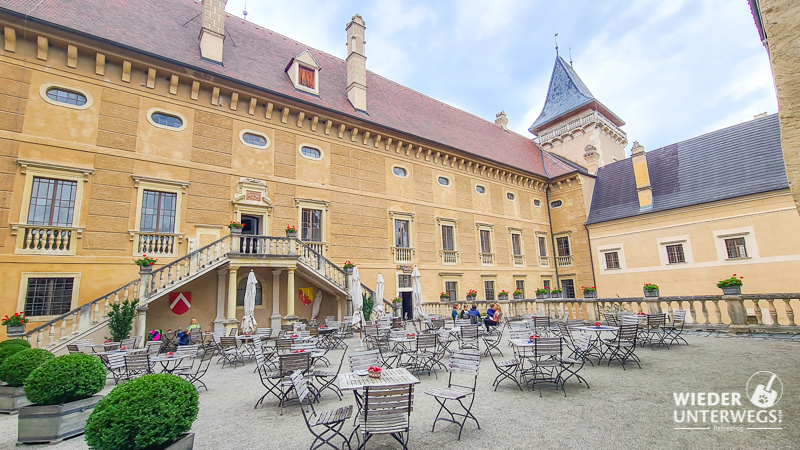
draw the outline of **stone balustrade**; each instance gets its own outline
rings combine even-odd
[[[394,259],[395,264],[407,264],[412,262],[412,258],[414,249],[406,247],[393,247]]]

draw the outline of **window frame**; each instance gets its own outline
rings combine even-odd
[[[487,189],[484,185],[476,184],[475,186],[475,190],[477,194],[482,195],[487,195]],[[478,190],[479,188],[483,190],[483,192],[481,192]]]
[[[411,231],[411,227],[412,219],[403,217],[393,217],[394,243],[394,247],[399,248],[413,248],[412,242]],[[399,223],[405,223],[405,242],[398,243],[398,231],[403,231],[397,227]],[[406,245],[398,245],[403,243]]]
[[[153,126],[162,129],[177,132],[184,131],[188,125],[188,121],[184,115],[178,112],[157,107],[148,109],[146,116],[148,122]],[[172,116],[176,117],[182,121],[182,125],[179,127],[172,127],[160,124],[156,122],[152,119],[153,114],[158,114]]]
[[[254,272],[256,279],[259,284],[261,288],[261,304],[256,303],[255,309],[267,309],[267,304],[265,296],[267,290],[265,287],[265,280],[260,276]],[[237,293],[236,306],[237,310],[240,309],[244,309],[243,305],[239,305],[239,286],[243,281],[245,284],[245,290],[246,288],[246,281],[249,275],[249,272],[242,274],[243,271],[239,271],[237,274]]]
[[[448,188],[452,187],[452,182],[450,178],[450,177],[443,175],[437,175],[437,185],[441,187]],[[443,184],[439,181],[443,179],[446,180],[447,184]]]
[[[392,175],[398,178],[405,179],[409,178],[410,173],[408,169],[406,167],[396,164],[395,164],[391,166],[392,171]],[[404,171],[404,175],[401,176],[394,172],[395,169],[400,169]]]
[[[490,278],[486,277],[482,279],[483,284],[484,296],[484,301],[497,301],[497,284],[495,278]],[[488,287],[488,283],[491,283],[491,288]]]
[[[556,200],[551,201],[549,205],[551,209],[555,209],[559,208],[563,206],[563,200],[558,199]],[[555,202],[559,204],[554,206]]]
[[[539,199],[533,199],[533,206],[537,208],[540,208],[541,206],[541,200]]]
[[[684,264],[687,262],[685,253],[683,243],[673,243],[665,245],[667,264],[671,265],[678,264]],[[677,250],[671,254],[670,250],[671,248]],[[672,261],[673,254],[674,254],[676,261]],[[677,251],[679,248],[679,254]]]
[[[39,91],[40,95],[44,101],[52,105],[78,110],[84,110],[90,108],[93,103],[93,97],[89,92],[83,89],[76,87],[54,82],[46,82],[41,85]],[[80,106],[56,101],[48,97],[47,92],[52,89],[58,89],[69,92],[70,91],[82,95],[86,98],[86,103]]]
[[[507,200],[512,202],[516,201],[516,194],[510,191],[507,191],[506,194],[506,198]],[[510,199],[509,197],[510,195]]]
[[[724,238],[725,248],[726,246],[727,259],[747,259],[748,255],[746,241],[744,237],[731,237],[729,238]],[[731,255],[732,246],[729,243],[729,241],[741,241],[741,246],[737,243],[733,243],[733,248],[736,252],[735,256]],[[744,253],[743,256],[740,252],[739,247],[743,248]]]
[[[621,269],[620,260],[618,251],[614,250],[615,251],[609,251],[603,252],[605,263],[605,270],[617,270]],[[612,268],[612,263],[610,265],[609,256],[613,255],[612,259],[614,263]]]
[[[250,129],[242,129],[239,133],[239,139],[242,144],[249,147],[259,149],[261,150],[269,148],[271,141],[269,137],[265,133],[258,131]],[[262,146],[246,142],[244,138],[246,134],[251,134],[259,136],[265,139],[266,144]]]
[[[55,227],[71,227],[74,222],[78,180],[67,180],[59,178],[33,176],[31,194],[28,200],[28,216],[26,219],[26,224],[33,225]],[[32,208],[34,196],[34,188],[39,180],[48,180],[53,182],[53,191],[46,198],[38,196],[51,204],[45,213],[48,217],[45,223],[35,223],[32,221],[31,214],[36,208]],[[64,182],[72,184],[72,195],[69,201],[70,205],[66,208],[69,212],[69,220],[64,223],[58,222],[54,223],[54,219],[59,215],[56,211],[62,209],[58,204],[65,200],[58,200],[59,186],[63,186]]]
[[[458,280],[452,280],[444,279],[443,282],[444,287],[443,292],[446,292],[450,294],[449,302],[454,302],[458,301]],[[453,290],[448,289],[448,284],[451,283],[455,286]]]
[[[444,251],[457,252],[456,241],[455,225],[448,223],[440,223],[440,230],[441,250]],[[450,249],[446,248],[445,242],[445,238],[444,227],[450,228],[450,237],[449,235],[450,243]]]
[[[562,298],[576,298],[577,291],[576,290],[575,284],[575,280],[571,278],[567,278],[565,279],[561,279],[560,282],[561,288],[563,292],[562,293]],[[572,290],[572,294],[571,296],[567,296],[568,290],[564,285],[565,282],[569,282],[571,290]]]
[[[526,293],[526,279],[520,277],[516,277],[513,279],[514,283],[514,290],[519,290],[523,293],[522,294],[524,300]],[[511,296],[513,299],[513,292],[512,290]],[[520,290],[520,282],[522,287]]]
[[[132,175],[137,189],[137,200],[134,206],[135,208],[133,229],[129,231],[131,241],[135,241],[137,235],[142,234],[170,234],[176,236],[178,244],[181,244],[184,236],[180,231],[182,228],[183,206],[183,198],[190,183],[186,182],[158,179],[136,175]],[[175,217],[174,224],[172,232],[155,232],[143,231],[140,229],[144,192],[145,190],[172,193],[176,194]],[[133,248],[133,256],[141,256],[141,253],[137,252],[137,247],[134,243]]]
[[[748,226],[731,229],[719,230],[713,230],[713,235],[717,253],[717,259],[720,261],[729,261],[734,265],[737,261],[748,260],[756,260],[760,258],[758,245],[753,226]],[[727,250],[726,240],[730,239],[743,239],[745,247],[746,257],[731,258]]]
[[[300,228],[300,239],[304,242],[324,242],[324,210],[317,208],[302,207],[300,211],[300,220],[299,224]],[[318,212],[318,227],[314,227],[314,213]],[[306,220],[305,221],[306,212],[308,212],[309,219],[308,222],[308,227],[305,226]],[[314,239],[314,230],[318,230],[319,239]],[[308,239],[304,238],[306,234],[306,227],[308,230]]]
[[[556,236],[555,240],[556,242],[556,251],[558,257],[562,257],[573,256],[571,251],[572,247],[569,235],[564,235],[562,236]],[[566,244],[566,249],[568,253],[564,254],[561,253],[563,246],[559,245],[561,240],[565,240]]]
[[[298,151],[301,157],[311,161],[320,161],[324,159],[324,152],[321,147],[312,144],[306,143],[301,143],[298,147]],[[304,147],[316,150],[318,151],[320,155],[317,159],[310,156],[305,155],[302,150]]]
[[[493,241],[494,237],[493,234],[493,225],[490,224],[476,223],[477,233],[477,240],[479,256],[479,259],[482,266],[494,266],[496,263],[496,256],[494,251],[496,247]],[[484,261],[484,255],[490,255],[492,263],[487,265]],[[484,242],[487,242],[489,247],[489,252],[485,252]],[[483,239],[484,233],[489,237],[485,240]]]
[[[670,236],[657,239],[659,259],[662,267],[686,268],[687,266],[692,267],[694,266],[693,252],[689,235],[680,235],[678,236]],[[684,262],[670,263],[667,247],[676,244],[681,244],[683,253]]]
[[[326,251],[328,248],[328,238],[327,240],[329,224],[328,223],[329,219],[328,216],[330,201],[311,199],[300,199],[296,198],[295,202],[297,209],[297,222],[299,229],[298,238],[302,239],[302,213],[303,209],[317,210],[321,211],[321,241],[303,241],[306,242],[312,242],[323,245]]]
[[[539,257],[547,257],[549,256],[547,252],[547,236],[539,234],[538,236],[537,234],[537,245],[539,253]]]
[[[16,311],[25,311],[25,307],[27,298],[28,279],[32,278],[73,278],[72,297],[69,311],[77,308],[79,299],[81,272],[22,272],[21,274],[17,305]],[[40,321],[46,322],[54,319],[60,315],[48,315],[44,316],[29,316],[35,317],[37,322]]]
[[[406,292],[407,291],[413,290],[413,281],[411,278],[411,274],[403,273],[398,273],[397,276],[397,283],[398,291]],[[404,280],[406,276],[408,280],[408,285],[406,286],[402,285],[401,280],[401,276]]]
[[[318,79],[317,81],[318,71],[314,68],[310,67],[303,64],[298,64],[297,69],[297,85],[310,91],[318,92]],[[305,71],[309,72],[312,77],[312,86],[309,86],[303,83],[303,78],[302,73]]]
[[[175,217],[177,214],[177,198],[178,194],[173,192],[167,192],[160,190],[156,190],[144,189],[142,196],[142,202],[140,214],[139,231],[146,233],[174,233],[175,229]],[[143,229],[143,222],[146,216],[144,212],[145,199],[149,197],[154,197],[157,202],[155,209],[155,222],[154,229]],[[169,210],[167,206],[162,207],[163,203],[170,197],[174,200],[172,211],[172,217],[166,214]],[[170,219],[172,226],[162,230],[162,226],[165,219]]]

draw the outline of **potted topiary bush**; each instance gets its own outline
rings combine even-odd
[[[54,442],[84,433],[85,424],[92,410],[102,397],[96,394],[102,390],[106,382],[106,370],[99,358],[84,353],[75,353],[62,356],[46,362],[37,367],[27,378],[24,384],[26,397],[34,404],[19,409],[18,430],[18,443]]]
[[[0,411],[12,413],[16,412],[22,407],[30,404],[25,395],[23,385],[25,380],[31,372],[43,363],[56,358],[51,352],[41,349],[27,349],[23,346],[17,346],[24,349],[6,358],[0,366],[0,379],[4,382],[0,387]]]
[[[193,448],[194,434],[189,432],[198,413],[199,401],[197,391],[191,383],[177,376],[169,374],[151,374],[129,381],[114,388],[96,407],[86,423],[86,443],[94,450],[188,450]]]

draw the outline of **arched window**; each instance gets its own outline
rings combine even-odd
[[[247,276],[238,283],[237,290],[237,306],[242,307],[244,306],[244,297],[246,289],[247,283]],[[263,304],[262,287],[261,283],[257,281],[256,287],[255,302],[255,306],[260,306]]]
[[[309,159],[318,160],[322,158],[322,153],[319,149],[312,147],[306,146],[302,146],[300,150],[302,156]]]
[[[59,103],[76,106],[84,106],[87,102],[87,98],[83,94],[58,87],[54,87],[47,89],[46,94],[48,98],[57,103]]]

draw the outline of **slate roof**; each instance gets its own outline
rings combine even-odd
[[[613,121],[619,126],[624,125],[623,121],[615,115],[597,100],[572,67],[561,57],[557,56],[553,69],[544,107],[539,116],[529,128],[530,132],[536,134],[548,125],[562,117],[583,107],[589,107],[600,108]]]
[[[640,212],[632,163],[630,158],[601,167],[598,171],[587,224],[597,223],[754,194],[788,188],[782,153],[778,115],[773,114],[719,130],[647,152],[646,157],[652,188],[653,208]]]
[[[202,4],[194,0],[40,0],[4,0],[0,8],[21,18],[29,13],[27,20],[58,26],[162,59],[251,86],[276,95],[286,97],[417,137],[424,141],[459,150],[528,172],[545,175],[544,162],[550,160],[531,139],[503,129],[493,123],[443,103],[368,71],[367,76],[367,114],[356,111],[346,97],[346,61],[226,13],[226,38],[224,42],[223,66],[200,59],[198,37],[200,32]],[[296,90],[284,71],[288,62],[307,48],[321,67],[319,97]],[[565,174],[554,163],[550,176]],[[342,45],[346,40],[346,34],[342,31]]]

